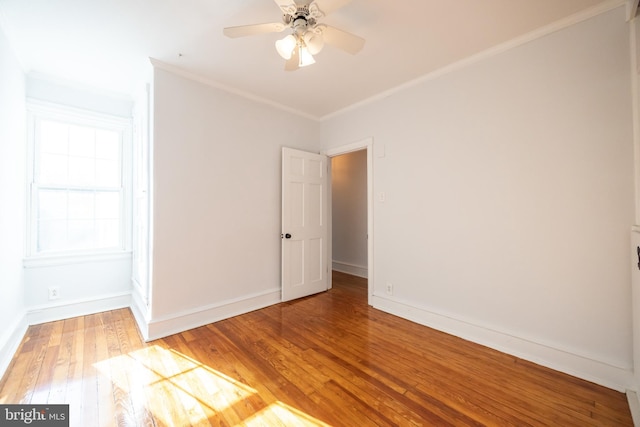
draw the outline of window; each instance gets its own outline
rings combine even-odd
[[[31,159],[30,242],[29,255],[57,255],[96,252],[123,251],[126,247],[125,231],[127,220],[126,209],[129,204],[125,199],[128,180],[123,173],[130,136],[130,120],[102,115],[85,111],[32,102],[29,105],[29,116],[31,147]]]

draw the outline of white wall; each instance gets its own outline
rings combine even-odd
[[[324,149],[373,135],[375,148],[374,165],[374,192],[386,192],[386,202],[374,202],[375,251],[375,306],[621,390],[628,386],[632,361],[629,254],[629,228],[633,221],[633,158],[629,48],[629,33],[623,6],[597,17],[442,76],[421,83],[323,123],[322,135]],[[394,285],[394,296],[384,295],[386,282]]]
[[[0,301],[0,325],[4,325],[0,334],[0,374],[5,369],[25,327],[22,321],[24,317],[23,278],[22,260],[24,253],[25,189],[24,181],[26,160],[25,129],[25,80],[20,65],[10,49],[4,34],[0,31],[0,103],[0,287],[2,294]]]
[[[413,87],[320,124],[157,69],[154,76],[154,279],[151,321],[157,336],[278,301],[280,282],[280,149],[282,145],[313,151],[334,147],[373,135],[378,156],[374,156],[374,189],[387,195],[384,203],[375,203],[375,306],[616,388],[623,388],[632,364],[629,255],[629,226],[633,221],[633,166],[628,33],[623,7],[580,24]],[[0,303],[0,319],[6,326],[26,308],[21,296],[23,241],[24,189],[14,185],[24,174],[23,147],[24,76],[0,35],[0,220],[0,279],[4,293]],[[32,287],[26,282],[28,304],[39,307],[45,286]],[[73,301],[93,298],[84,294],[95,282],[73,283]],[[394,296],[384,294],[385,283],[394,284]]]
[[[153,178],[153,273],[150,337],[162,335],[280,301],[281,147],[285,146],[319,152],[319,124],[267,105],[254,102],[156,67],[154,75]]]
[[[333,269],[367,278],[367,158],[367,150],[360,150],[331,158],[332,198],[332,247]]]
[[[82,261],[55,262],[51,264],[43,263],[38,263],[34,266],[27,264],[24,274],[24,283],[25,301],[29,311],[35,310],[40,311],[47,308],[68,304],[74,304],[104,299],[119,298],[131,292],[131,253],[126,254],[94,260]],[[48,299],[48,288],[52,286],[58,286],[60,298],[52,301]],[[80,312],[72,311],[67,316],[85,315],[87,311]],[[110,309],[116,307],[107,307],[104,309]],[[128,298],[124,299],[128,304]]]

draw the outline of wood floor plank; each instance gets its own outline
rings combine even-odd
[[[118,417],[113,390],[114,385],[111,379],[113,377],[109,360],[109,352],[106,328],[109,327],[106,313],[99,313],[96,318],[97,321],[95,330],[96,336],[95,354],[96,360],[93,365],[98,369],[96,376],[98,407],[98,416],[96,420],[99,427],[117,425],[116,421]]]
[[[69,417],[71,426],[85,426],[95,422],[98,418],[99,409],[97,371],[94,365],[97,361],[96,345],[97,315],[84,316],[83,346],[82,355],[77,362],[82,365],[82,380],[81,387],[82,399],[80,399],[80,412],[70,412],[78,415]],[[68,401],[71,405],[75,402]]]
[[[71,426],[229,426],[233,425],[260,426],[392,426],[633,426],[625,395],[417,324],[368,307],[366,280],[334,271],[331,291],[276,305],[147,343],[142,341],[130,309],[122,309],[30,327],[4,377],[0,381],[0,403],[71,403]]]
[[[67,325],[65,325],[65,333],[71,336],[70,358],[67,381],[67,385],[64,398],[62,403],[71,402],[75,407],[75,411],[81,411],[82,393],[83,369],[83,350],[85,346],[85,337],[84,333],[85,327],[85,317],[78,317],[80,318],[70,319]]]
[[[329,381],[339,373],[340,377],[346,381],[341,382],[343,389],[339,389],[337,394],[332,390],[332,395],[341,395],[355,393],[366,395],[369,405],[375,407],[376,411],[384,415],[387,420],[393,419],[395,424],[401,425],[408,420],[417,419],[425,419],[425,407],[418,408],[421,415],[414,413],[403,405],[396,405],[406,391],[406,387],[401,387],[400,392],[384,385],[381,381],[376,380],[371,374],[367,373],[355,366],[359,359],[355,358],[350,361],[354,363],[347,363],[341,358],[334,355],[325,348],[313,347],[310,343],[304,354],[300,354],[300,358],[304,360],[312,359],[321,371],[324,367],[330,367],[334,370],[325,371],[324,375]],[[295,342],[304,342],[303,337],[299,335],[295,337]],[[387,396],[386,404],[380,404],[381,396]],[[445,422],[439,417],[433,416],[431,421]],[[375,394],[369,394],[367,390],[373,390]],[[260,331],[268,334],[268,330],[264,329]]]
[[[66,325],[74,320],[70,319],[63,321],[59,340],[57,341],[58,353],[55,362],[53,375],[51,379],[51,384],[49,394],[45,403],[58,404],[65,403],[65,396],[68,383],[69,372],[72,356],[72,349],[74,338],[73,332],[69,332]]]
[[[296,402],[291,406],[308,409],[314,406],[308,395],[303,392],[296,384],[287,380],[287,373],[278,370],[279,364],[264,358],[255,353],[254,341],[259,341],[260,337],[247,337],[246,334],[241,333],[242,329],[232,321],[223,321],[215,325],[233,344],[233,345],[243,357],[241,361],[250,369],[258,370],[265,373],[267,380],[265,384],[270,390],[273,393],[281,399],[286,396],[285,402],[289,404]]]
[[[118,359],[118,368],[122,370],[126,373],[126,390],[131,403],[132,410],[133,424],[140,427],[153,426],[154,424],[153,416],[149,411],[146,405],[147,399],[146,393],[144,388],[145,382],[144,370],[130,355],[141,348],[142,341],[130,312],[125,310],[121,310],[113,313],[117,318],[117,324],[116,328],[122,354]]]
[[[53,325],[52,323],[30,326],[16,353],[23,356],[19,358],[14,357],[4,377],[0,382],[0,402],[5,403],[28,403],[31,399],[48,345],[49,338],[48,333],[51,329]]]
[[[62,334],[63,321],[59,321],[51,323],[51,332],[45,346],[43,346],[42,361],[34,387],[33,391],[29,398],[25,403],[36,404],[47,404],[51,388],[55,386],[53,380],[56,373],[56,366],[58,362],[58,354],[60,350],[60,345]]]

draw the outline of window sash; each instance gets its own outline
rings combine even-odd
[[[124,169],[130,160],[125,154],[130,145],[130,120],[44,103],[29,104],[30,174],[29,239],[28,256],[73,255],[125,251],[128,243],[126,232],[131,217],[127,212],[131,204],[126,199],[131,178],[125,178]],[[55,147],[48,149],[49,153],[59,151],[62,158],[77,160],[75,170],[67,169],[65,179],[45,179],[42,173],[43,152],[40,132],[43,124],[53,122],[78,130],[96,132],[90,144],[66,148],[66,155]],[[101,163],[113,171],[101,176],[99,171]],[[110,143],[99,145],[97,138],[111,138]],[[114,139],[117,133],[117,145]],[[107,214],[99,214],[104,210]]]
[[[59,119],[38,116],[34,118],[34,182],[43,185],[61,185],[87,187],[122,187],[123,142],[124,133],[123,129],[114,129],[98,123],[93,124],[72,122]],[[43,132],[54,132],[59,134],[57,138],[43,138]],[[91,143],[87,144],[85,139],[77,141],[83,132],[86,139],[91,138]]]
[[[74,188],[33,185],[34,193],[33,199],[35,216],[35,253],[40,255],[70,252],[124,250],[123,223],[123,202],[124,192],[122,188],[105,189],[83,188]]]

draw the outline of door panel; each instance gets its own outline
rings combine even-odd
[[[287,148],[283,148],[282,154],[282,299],[285,301],[313,294],[328,289],[328,272],[327,249],[328,234],[327,217],[327,156]]]

